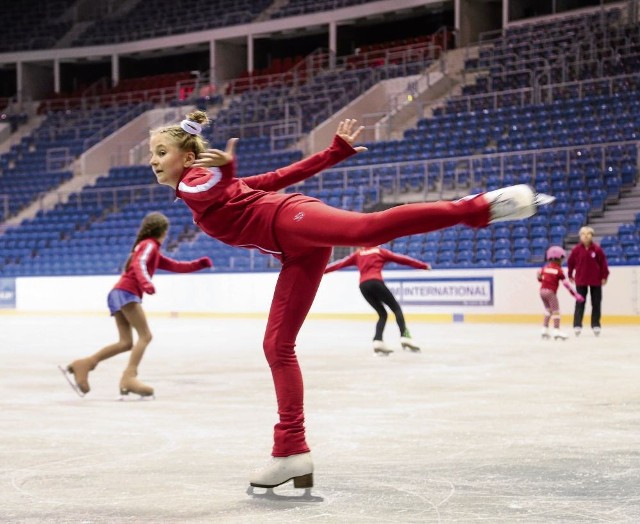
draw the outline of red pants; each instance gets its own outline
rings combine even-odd
[[[274,226],[278,242],[283,252],[282,259],[283,265],[276,285],[264,339],[264,351],[272,372],[278,405],[279,421],[275,426],[273,456],[287,456],[309,451],[305,438],[302,376],[294,349],[298,333],[311,307],[334,246],[377,246],[399,237],[428,232],[460,224],[476,227],[486,227],[490,217],[489,207],[483,196],[461,201],[407,204],[376,213],[357,213],[332,208],[320,202],[293,198],[286,202],[277,214]]]

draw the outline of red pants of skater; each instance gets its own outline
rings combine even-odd
[[[288,456],[309,451],[305,438],[302,376],[295,352],[295,344],[298,333],[311,307],[330,257],[333,246],[377,246],[399,237],[428,232],[460,224],[476,227],[486,227],[490,218],[489,206],[482,196],[455,202],[420,203],[402,205],[381,212],[365,214],[336,209],[314,200],[293,198],[286,202],[278,213],[274,227],[282,252],[283,265],[276,285],[264,339],[264,351],[272,372],[278,405],[279,421],[275,426],[273,456]]]

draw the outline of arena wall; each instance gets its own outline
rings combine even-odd
[[[501,268],[493,269],[416,271],[392,270],[383,273],[388,285],[395,292],[403,291],[402,306],[411,321],[462,322],[539,322],[543,311],[539,296],[535,268]],[[266,317],[278,273],[213,273],[173,275],[159,274],[154,277],[157,294],[143,298],[145,310],[152,315],[231,317]],[[15,307],[5,306],[0,312],[6,314],[106,314],[106,295],[117,279],[114,275],[105,276],[50,277],[16,278],[15,283]],[[310,314],[317,318],[354,319],[373,318],[373,312],[358,291],[358,275],[356,271],[345,270],[327,275],[323,281]],[[611,269],[611,275],[603,293],[603,323],[640,324],[640,266],[616,266]],[[561,285],[558,292],[563,319],[568,320],[573,310],[573,299]],[[587,304],[587,316],[591,308]]]

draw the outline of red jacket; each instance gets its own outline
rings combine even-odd
[[[565,275],[560,264],[553,262],[548,262],[538,273],[538,279],[541,283],[541,289],[550,289],[555,293],[558,289],[560,281],[565,279]]]
[[[356,265],[360,272],[360,283],[370,280],[383,280],[381,273],[384,265],[389,262],[394,262],[420,269],[430,269],[429,264],[420,261],[407,256],[397,254],[383,248],[377,247],[369,248],[359,249],[348,257],[330,264],[325,270],[325,274],[349,266]]]
[[[185,273],[192,272],[212,266],[211,261],[207,256],[191,261],[177,261],[160,254],[160,244],[156,239],[148,238],[137,244],[134,248],[128,268],[124,272],[114,288],[121,289],[142,297],[143,293],[152,294],[156,292],[151,280],[157,268],[178,273]]]
[[[301,181],[355,154],[355,150],[345,141],[336,135],[329,148],[284,168],[275,171],[240,179],[235,177],[235,161],[218,168],[189,168],[184,171],[176,189],[176,196],[184,201],[193,213],[194,221],[206,234],[230,245],[248,248],[257,248],[266,253],[281,254],[281,249],[275,238],[273,227],[274,217],[285,201],[294,198],[316,201],[317,200],[300,194],[276,193],[281,189]]]
[[[576,286],[602,286],[602,280],[606,280],[609,275],[609,270],[606,255],[599,245],[592,242],[587,249],[581,242],[573,248],[568,259],[568,277],[574,278]]]

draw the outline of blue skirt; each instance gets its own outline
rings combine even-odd
[[[120,311],[121,308],[127,304],[133,302],[141,303],[141,298],[134,294],[130,292],[120,289],[115,288],[111,290],[108,296],[107,301],[111,316],[115,315],[116,312]]]

